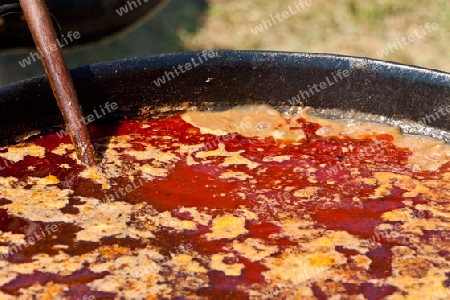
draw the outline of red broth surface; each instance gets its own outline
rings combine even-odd
[[[60,138],[56,132],[33,138],[24,144],[46,148],[42,157],[27,155],[20,161],[3,160],[0,177],[11,182],[0,184],[0,244],[1,248],[0,273],[9,275],[0,282],[0,291],[4,297],[30,297],[81,299],[147,298],[157,299],[327,299],[335,295],[343,295],[348,299],[360,299],[357,295],[370,299],[383,299],[388,296],[396,296],[400,299],[416,299],[435,296],[444,299],[450,297],[447,287],[450,283],[449,220],[448,163],[436,171],[416,171],[406,164],[412,150],[395,146],[390,135],[380,135],[363,139],[320,137],[314,133],[321,125],[299,119],[297,126],[306,133],[306,141],[299,143],[281,143],[272,139],[246,138],[236,134],[217,136],[203,133],[177,116],[152,120],[125,120],[118,123],[106,122],[89,126],[103,160],[103,168],[109,183],[101,183],[94,175],[86,176],[84,167],[77,162],[70,147],[58,154],[51,152],[70,142],[67,136]],[[46,188],[52,188],[62,199],[51,203],[43,193]],[[27,206],[39,197],[43,198],[41,206]],[[29,241],[30,236],[36,240],[19,247],[21,240]],[[112,137],[121,138],[126,143],[115,143]],[[41,187],[36,178],[47,178]],[[108,165],[115,165],[114,177],[112,172]],[[108,157],[112,148],[115,156]]]

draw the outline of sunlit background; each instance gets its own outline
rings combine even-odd
[[[420,1],[416,0],[319,0],[311,0],[311,5],[302,7],[301,0],[281,0],[277,1],[259,0],[172,0],[152,18],[139,27],[102,44],[71,50],[64,49],[68,63],[71,68],[84,65],[129,57],[144,56],[161,53],[188,51],[202,49],[242,49],[329,53],[360,56],[392,61],[450,72],[450,48],[448,43],[450,23],[450,7],[447,0]],[[0,87],[44,72],[39,61],[23,68],[17,63],[28,55],[29,51],[0,53]],[[290,10],[297,11],[281,21],[276,20],[275,14]],[[408,41],[410,35],[415,36],[414,41]],[[264,30],[256,33],[257,25]],[[434,29],[428,27],[435,22]],[[271,15],[277,23],[271,21]],[[272,26],[267,26],[269,20]]]

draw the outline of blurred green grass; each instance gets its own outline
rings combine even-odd
[[[286,10],[300,0],[281,0],[277,1],[257,0],[173,0],[153,18],[137,29],[107,43],[83,50],[66,52],[68,64],[72,67],[128,57],[145,56],[160,53],[186,51],[202,49],[244,49],[326,53],[332,53],[380,59],[378,53],[390,44],[419,30],[428,22],[438,24],[438,29],[384,57],[382,59],[446,71],[450,71],[450,50],[447,43],[450,26],[450,7],[445,0],[422,1],[416,0],[375,0],[371,1],[345,0],[312,0],[312,5],[256,35],[250,30],[271,16]],[[3,58],[3,76],[0,72],[0,85],[42,73],[42,67],[39,62],[23,69],[16,62],[26,57],[27,53],[19,53]]]
[[[407,37],[428,22],[438,24],[438,29],[392,53],[382,59],[397,62],[450,71],[450,51],[447,46],[449,27],[450,6],[443,0],[437,0],[428,2],[415,0],[383,0],[367,1],[347,0],[325,1],[312,1],[312,5],[256,35],[250,29],[260,24],[262,20],[268,20],[270,16],[288,9],[295,1],[280,0],[275,2],[262,0],[242,1],[210,0],[208,13],[203,26],[200,31],[187,40],[186,48],[204,48],[251,49],[329,53],[333,53],[356,56],[362,56],[379,59],[378,52],[387,47],[388,43],[395,44],[397,38]]]

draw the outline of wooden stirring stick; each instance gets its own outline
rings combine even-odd
[[[94,165],[96,161],[96,154],[95,149],[91,140],[87,126],[82,122],[82,113],[68,68],[60,48],[57,42],[57,36],[52,22],[51,17],[46,5],[45,0],[20,0],[20,3],[37,49],[49,80],[59,107],[62,113],[68,132],[77,152],[78,157],[83,164],[90,166]]]

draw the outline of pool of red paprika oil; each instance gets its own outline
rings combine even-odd
[[[188,164],[183,153],[178,154],[180,158],[167,176],[147,181],[143,186],[117,199],[134,205],[142,202],[152,206],[158,212],[170,211],[181,220],[191,220],[190,216],[177,211],[181,207],[193,207],[205,209],[214,217],[244,207],[258,215],[257,220],[246,220],[245,226],[249,233],[234,238],[239,241],[249,238],[259,239],[279,248],[273,255],[281,255],[287,248],[298,247],[298,241],[282,235],[275,235],[283,230],[275,223],[283,217],[283,210],[290,209],[289,214],[301,219],[308,215],[316,229],[345,231],[361,239],[368,239],[374,235],[383,213],[404,207],[403,189],[398,188],[381,200],[369,198],[375,186],[354,181],[351,170],[357,169],[362,176],[370,178],[376,172],[398,172],[413,178],[434,179],[448,171],[448,163],[436,171],[415,171],[405,163],[411,154],[409,149],[399,148],[392,144],[392,135],[379,135],[374,139],[324,138],[315,134],[320,125],[299,118],[298,125],[306,133],[306,141],[297,144],[291,143],[281,144],[269,137],[263,140],[235,135],[220,140],[228,152],[240,151],[242,156],[258,164],[254,169],[244,165],[222,166],[224,157],[209,157],[209,163],[201,163],[201,159],[193,156],[197,164]],[[163,228],[155,232],[155,238],[149,240],[109,237],[103,238],[100,243],[73,241],[80,228],[70,223],[56,223],[34,222],[42,227],[48,224],[58,224],[59,232],[6,258],[9,264],[22,264],[32,261],[35,254],[56,255],[55,245],[68,245],[62,251],[71,255],[82,255],[104,245],[119,245],[133,250],[143,248],[149,243],[157,246],[162,255],[169,255],[178,244],[191,244],[197,253],[206,257],[224,250],[230,241],[226,239],[210,241],[203,236],[212,230],[207,226],[198,226],[198,230],[181,233]],[[0,171],[1,178],[11,176],[21,180],[31,176],[36,177],[55,176],[59,179],[58,188],[73,190],[68,205],[60,210],[67,214],[78,214],[79,197],[93,197],[100,200],[113,191],[102,189],[101,185],[78,175],[84,169],[72,158],[51,153],[59,144],[71,142],[68,137],[59,138],[55,132],[32,138],[26,141],[46,148],[45,158],[28,156]],[[200,130],[182,120],[179,115],[159,119],[106,121],[90,125],[93,140],[97,142],[111,136],[133,135],[140,137],[132,142],[132,149],[143,150],[147,143],[164,151],[176,151],[181,145],[195,145],[210,142],[213,151],[218,148],[217,137],[209,134],[201,134]],[[219,299],[249,299],[246,288],[267,283],[263,273],[269,269],[259,261],[252,261],[236,254],[234,263],[242,263],[244,267],[240,276],[227,276],[223,271],[207,270],[207,285],[199,288],[173,286],[174,289],[181,289],[187,294]],[[118,295],[112,291],[92,290],[88,284],[109,274],[108,272],[94,273],[87,265],[70,275],[57,275],[47,272],[35,272],[31,274],[22,274],[0,287],[1,292],[11,295],[20,295],[20,289],[26,289],[35,284],[60,283],[68,286],[64,296],[75,300],[87,295],[100,299],[113,299]],[[370,279],[383,279],[392,275],[392,248],[403,242],[382,237],[376,246],[365,253],[372,261],[367,272]],[[360,284],[342,283],[342,293],[349,295],[363,294],[369,299],[381,299],[394,293],[398,288],[390,284],[378,285],[366,282]],[[26,235],[28,220],[8,214],[7,205],[12,201],[0,197],[0,231]],[[308,199],[297,199],[286,187],[301,189],[307,186],[315,186],[319,191]],[[255,180],[230,180],[217,178],[226,169],[247,174]],[[310,286],[316,299],[326,299],[330,296],[324,286],[311,279]],[[126,176],[110,179],[115,190],[132,183]],[[337,245],[335,250],[351,261],[356,251]],[[276,201],[269,205],[256,198],[260,193]],[[339,201],[323,203],[323,199],[339,193]],[[290,160],[274,161],[266,157],[289,155]],[[419,196],[413,199],[414,204],[426,204],[427,200]],[[128,160],[144,164],[132,156],[124,156]],[[361,199],[362,206],[354,204],[354,197]],[[100,154],[105,150],[103,146],[97,146]],[[59,168],[60,164],[68,164],[70,168]],[[380,140],[385,142],[383,148],[378,147]],[[351,144],[353,151],[343,151]],[[246,197],[238,195],[243,190]],[[130,224],[135,216],[130,215]]]

